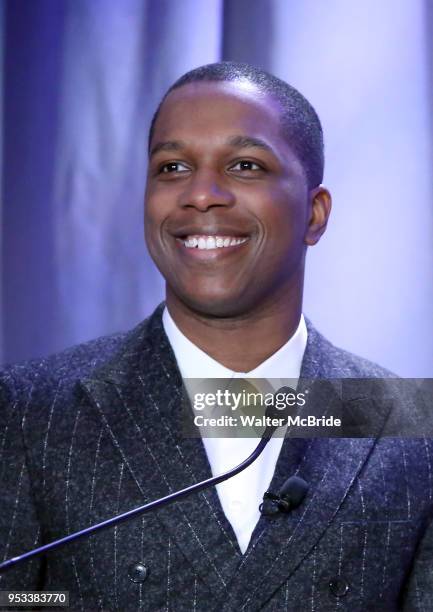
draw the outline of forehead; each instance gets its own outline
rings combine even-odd
[[[243,133],[247,135],[277,141],[282,141],[279,104],[273,97],[261,91],[252,83],[242,82],[202,82],[190,83],[174,90],[168,95],[161,108],[155,126],[153,140],[179,139],[186,140],[190,137],[199,138],[220,137],[224,141],[228,135]]]

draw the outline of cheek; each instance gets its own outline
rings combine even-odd
[[[162,197],[155,189],[148,189],[145,194],[144,215],[145,226],[147,231],[152,233],[159,234],[162,225],[169,212],[167,204],[167,198]]]
[[[307,207],[307,195],[304,189],[286,189],[276,188],[268,194],[266,205],[261,207],[261,211],[256,213],[260,221],[269,240],[274,243],[274,247],[280,250],[303,241],[304,235],[306,229]]]
[[[154,259],[158,258],[158,254],[161,250],[160,235],[160,230],[163,219],[158,208],[152,200],[148,200],[145,204],[144,213],[144,229],[145,241],[150,254]]]
[[[164,184],[151,181],[146,188],[144,203],[144,215],[145,223],[155,231],[159,233],[161,226],[165,223],[166,219],[176,211],[179,194],[176,185]]]

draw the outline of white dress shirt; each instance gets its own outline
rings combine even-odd
[[[289,340],[276,352],[250,372],[234,372],[216,361],[190,341],[178,328],[165,307],[162,319],[164,328],[173,350],[183,379],[194,378],[212,378],[231,379],[235,378],[258,379],[268,379],[275,390],[285,385],[294,386],[299,378],[302,361],[307,342],[307,330],[304,318],[302,314],[297,330]],[[259,507],[264,493],[269,487],[283,442],[284,437],[273,437],[263,452],[253,464],[236,476],[215,486],[217,491],[222,508],[234,531],[242,553],[246,551],[253,531],[260,517]],[[257,445],[257,438],[213,438],[202,438],[213,475],[218,475],[237,465],[249,456]]]

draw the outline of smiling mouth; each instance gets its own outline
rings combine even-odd
[[[178,238],[176,239],[184,245],[187,249],[208,250],[224,249],[225,248],[237,246],[244,243],[250,239],[244,236],[240,237],[238,236],[216,235],[206,235],[196,234]]]

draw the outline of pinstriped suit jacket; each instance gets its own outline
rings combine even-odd
[[[432,510],[432,445],[430,440],[401,440],[383,437],[362,439],[285,439],[271,486],[274,491],[295,471],[311,485],[305,500],[296,510],[273,521],[263,516],[257,525],[246,554],[242,555],[213,488],[155,513],[141,517],[16,568],[1,576],[0,589],[69,589],[72,610],[171,610],[178,611],[329,610],[433,610],[432,529],[428,529]],[[161,323],[162,304],[153,315],[128,334],[99,339],[44,360],[10,368],[2,375],[0,448],[1,458],[0,556],[7,558],[211,476],[211,472],[201,440],[184,438],[179,434],[182,380]],[[303,378],[387,377],[387,371],[330,345],[308,322],[309,336],[301,374]],[[148,571],[142,582],[132,582],[134,568],[140,561]],[[386,418],[385,412],[376,411],[378,433]]]

